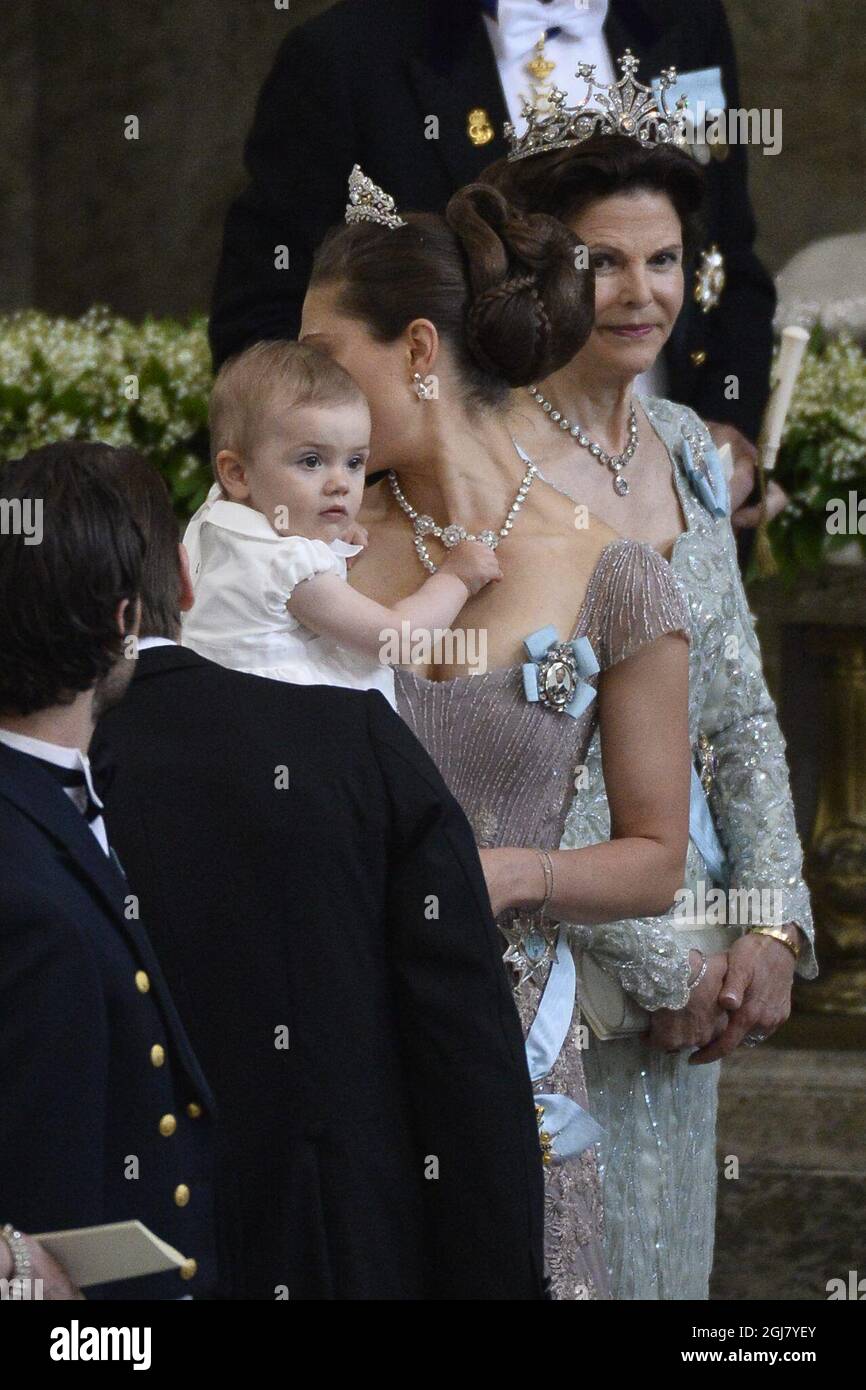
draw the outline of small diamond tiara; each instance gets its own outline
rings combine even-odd
[[[359,165],[355,163],[348,181],[349,199],[345,212],[345,223],[350,224],[369,221],[391,228],[397,228],[408,224],[397,214],[393,197],[387,194],[367,176],[362,171]]]
[[[586,95],[575,107],[566,106],[567,94],[557,87],[535,92],[535,101],[524,101],[522,114],[527,123],[524,133],[518,137],[513,123],[505,124],[504,132],[511,145],[508,159],[513,161],[536,153],[574,146],[595,135],[619,134],[634,138],[646,146],[671,144],[688,149],[687,97],[680,95],[673,110],[667,106],[666,93],[677,81],[676,69],[670,66],[660,74],[660,101],[652,89],[636,80],[638,61],[628,49],[618,62],[623,75],[617,82],[606,85],[595,82],[595,64],[579,64],[576,75],[586,82]]]

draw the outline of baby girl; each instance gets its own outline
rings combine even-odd
[[[494,553],[482,543],[465,541],[450,551],[438,570],[413,594],[388,608],[351,589],[347,583],[347,561],[362,551],[368,537],[355,520],[362,504],[371,425],[366,399],[348,374],[328,357],[308,345],[279,341],[259,343],[226,363],[217,376],[210,401],[211,456],[217,481],[185,530],[184,542],[190,557],[196,604],[183,620],[183,643],[203,656],[230,667],[293,683],[377,688],[395,705],[393,669],[383,661],[389,635],[410,624],[410,635],[449,627],[471,595],[502,575]]]

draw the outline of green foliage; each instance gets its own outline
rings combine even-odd
[[[866,557],[866,535],[853,534],[833,535],[827,531],[828,503],[841,498],[847,503],[849,491],[866,498],[866,359],[862,349],[844,335],[833,337],[816,328],[807,349],[786,424],[774,476],[790,497],[790,505],[771,524],[770,535],[782,575],[791,581],[801,571],[819,569],[829,554],[856,541]]]
[[[206,405],[211,384],[211,362],[203,316],[186,323],[150,318],[136,325],[97,305],[76,321],[28,310],[0,318],[0,459],[16,457],[44,444],[74,437],[137,448],[159,468],[168,483],[179,518],[190,516],[204,498],[210,484]]]

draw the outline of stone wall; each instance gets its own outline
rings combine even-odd
[[[50,311],[78,313],[97,300],[133,316],[206,308],[220,244],[225,207],[243,180],[242,141],[251,122],[257,93],[286,30],[326,6],[326,0],[290,0],[288,9],[277,9],[272,0],[16,0],[0,9],[0,99],[12,140],[0,142],[0,239],[5,247],[0,276],[0,308],[30,303]],[[128,115],[137,115],[141,131],[138,141],[124,139],[124,122]],[[5,256],[10,233],[16,255]]]
[[[31,303],[51,311],[77,313],[98,300],[129,314],[182,312],[208,304],[226,204],[242,180],[241,148],[260,86],[285,29],[325,7],[329,0],[288,0],[288,9],[278,9],[271,0],[53,0],[19,0],[0,8],[0,92],[4,137],[0,145],[0,309]],[[862,173],[866,162],[866,60],[861,7],[850,0],[727,0],[742,67],[743,105],[782,106],[784,143],[779,157],[753,156],[752,182],[765,259],[775,269],[812,237],[863,227]],[[140,119],[140,140],[123,139],[123,119],[132,113]]]
[[[20,0],[16,5],[7,7],[0,15],[0,109],[3,113],[3,138],[0,147],[0,309],[17,308],[34,302],[34,226],[37,180],[35,150],[35,130],[37,97],[37,67],[35,53],[35,27],[31,0]]]
[[[841,1280],[847,1287],[852,1271],[864,1272],[862,1213],[866,1199],[866,1139],[862,1113],[866,1059],[861,1051],[795,1051],[769,1044],[751,1052],[740,1048],[723,1065],[719,1099],[718,1152],[719,1187],[716,1232],[716,1256],[710,1296],[717,1300],[827,1300],[831,1280]]]
[[[725,0],[739,60],[742,106],[782,108],[783,147],[777,156],[751,155],[751,186],[759,229],[758,249],[767,264],[776,272],[795,252],[816,238],[866,229],[866,41],[863,36],[866,11],[859,0]]]

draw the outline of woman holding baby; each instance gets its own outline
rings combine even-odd
[[[529,154],[454,196],[444,217],[398,212],[384,193],[355,171],[345,227],[330,234],[319,252],[304,309],[301,339],[346,369],[367,400],[370,428],[290,461],[317,481],[289,484],[296,524],[283,528],[281,565],[267,564],[271,626],[288,623],[303,646],[306,675],[353,684],[368,680],[334,674],[341,650],[378,669],[374,642],[405,618],[421,630],[438,622],[487,635],[487,668],[479,673],[443,659],[388,672],[384,691],[430,752],[474,826],[525,1032],[547,1182],[546,1253],[555,1298],[705,1297],[712,1247],[716,1065],[705,1065],[742,1040],[758,1042],[785,1018],[796,957],[811,972],[810,922],[781,743],[736,565],[724,478],[704,425],[687,409],[634,396],[633,386],[666,342],[683,300],[684,271],[701,192],[699,173],[672,143],[605,134]],[[694,948],[664,915],[682,884],[690,823],[687,877],[785,885],[784,926],[753,920],[728,952]],[[586,1041],[574,999],[577,948],[585,950],[647,1011],[648,1036]],[[276,493],[266,496],[227,450],[220,466],[224,497],[260,512],[277,544]],[[694,789],[691,748],[704,754],[712,810]],[[358,460],[388,475],[366,491],[359,529]]]

